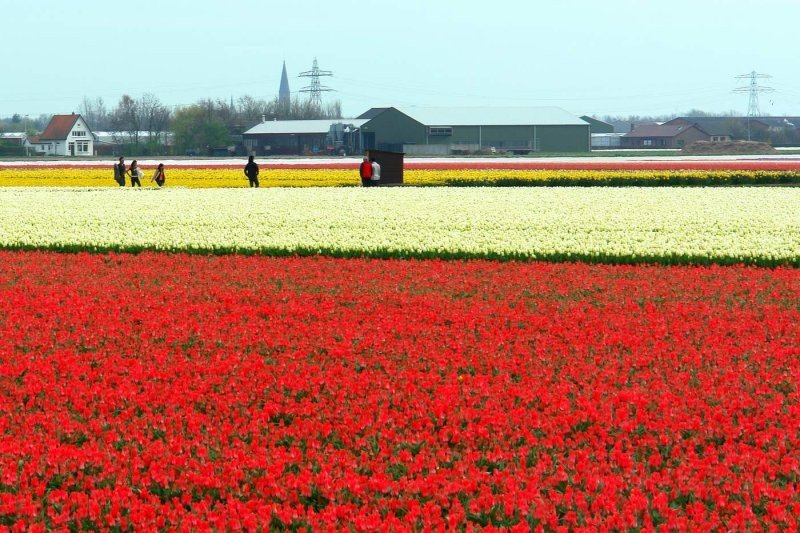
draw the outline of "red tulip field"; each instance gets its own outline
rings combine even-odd
[[[106,254],[1,251],[0,270],[0,530],[290,530],[411,531],[509,528],[518,531],[679,530],[712,531],[797,530],[800,513],[800,277],[788,267],[619,265],[568,263],[194,255],[175,253]]]

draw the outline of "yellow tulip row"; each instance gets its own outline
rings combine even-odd
[[[771,183],[800,183],[800,171],[728,170],[635,170],[485,169],[409,169],[404,172],[404,183],[411,186],[540,185],[709,185]],[[107,168],[0,168],[0,186],[95,187],[116,187],[111,169]],[[264,168],[260,177],[262,187],[356,186],[361,184],[356,170],[344,169],[274,169]],[[241,169],[223,168],[167,168],[167,187],[210,188],[248,187],[248,182]],[[141,182],[145,186],[154,186],[150,179],[153,170],[147,169]]]

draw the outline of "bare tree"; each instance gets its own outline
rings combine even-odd
[[[83,101],[80,107],[80,113],[86,121],[89,126],[94,130],[107,130],[111,125],[110,118],[102,97],[91,99],[84,95]]]
[[[161,144],[161,137],[166,134],[166,130],[169,123],[171,113],[168,108],[161,103],[157,96],[151,93],[145,93],[141,98],[138,103],[137,109],[139,120],[142,130],[147,132],[148,136],[148,142],[152,144]]]
[[[133,98],[128,95],[123,95],[112,115],[112,124],[115,131],[127,133],[131,143],[138,146],[139,142],[139,132],[141,127],[138,109],[138,104]]]
[[[258,100],[249,95],[245,95],[238,99],[238,110],[242,121],[246,124],[253,124],[257,123],[261,120],[261,116],[266,114],[267,104],[262,100]]]

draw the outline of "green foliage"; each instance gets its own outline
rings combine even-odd
[[[189,149],[203,149],[207,147],[215,147],[224,146],[229,143],[229,134],[223,121],[210,115],[206,109],[198,105],[194,105],[174,112],[173,128],[175,144],[179,154]]]

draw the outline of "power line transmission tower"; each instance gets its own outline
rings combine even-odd
[[[752,73],[740,75],[735,77],[737,79],[750,79],[749,85],[736,88],[733,92],[738,93],[749,93],[748,110],[747,117],[757,117],[761,115],[759,107],[759,101],[758,97],[759,93],[765,93],[774,92],[773,88],[759,85],[758,80],[763,79],[772,78],[767,74],[760,74],[755,71],[750,72]]]
[[[311,79],[310,85],[302,88],[299,92],[310,93],[309,97],[312,105],[318,108],[321,108],[321,93],[332,91],[331,88],[321,85],[320,81],[320,77],[325,76],[333,76],[332,71],[322,70],[319,69],[317,59],[314,58],[312,69],[313,70],[302,72],[297,76],[302,77],[307,77]]]
[[[748,141],[751,141],[751,119],[760,116],[759,102],[758,97],[759,93],[766,93],[773,92],[774,88],[759,85],[758,80],[763,79],[772,78],[767,74],[760,74],[755,71],[751,71],[751,73],[741,75],[734,77],[737,79],[750,79],[749,85],[736,88],[733,92],[738,93],[749,93],[747,119],[747,129]]]

